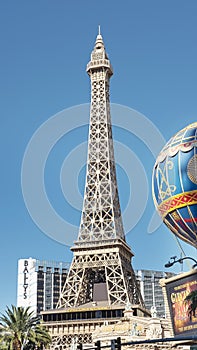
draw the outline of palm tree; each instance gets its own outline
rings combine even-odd
[[[186,302],[189,302],[188,310],[188,314],[190,318],[191,321],[193,315],[194,318],[196,316],[195,313],[195,312],[197,308],[197,290],[195,290],[191,292],[190,293],[185,299]]]
[[[37,324],[33,331],[31,330],[29,333],[29,337],[28,342],[24,349],[25,350],[31,350],[35,348],[35,345],[37,349],[43,349],[43,346],[46,346],[50,344],[51,342],[51,338],[48,332],[42,325],[43,324]]]
[[[51,340],[50,336],[44,327],[40,323],[39,317],[35,317],[33,311],[30,311],[30,307],[25,308],[21,307],[16,307],[12,305],[10,309],[8,306],[5,315],[1,314],[0,321],[0,343],[3,347],[5,343],[8,350],[23,350],[34,349],[36,346],[41,348],[45,345],[50,344]]]

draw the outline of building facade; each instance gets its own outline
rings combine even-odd
[[[18,276],[17,299],[17,306],[21,306],[25,307],[30,306],[33,311],[37,314],[44,310],[55,308],[59,299],[61,291],[66,279],[68,270],[68,264],[63,262],[45,261],[39,260],[32,258],[25,259],[19,259],[18,264]]]
[[[153,306],[156,310],[157,316],[160,317],[165,317],[166,313],[163,293],[162,288],[160,284],[160,280],[166,278],[172,277],[174,274],[167,272],[162,271],[146,270],[135,270],[135,272],[137,279],[139,283],[140,289],[146,308],[150,311]]]

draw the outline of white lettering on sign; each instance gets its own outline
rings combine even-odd
[[[24,281],[23,285],[24,291],[23,297],[24,295],[24,299],[27,299],[27,295],[28,281],[28,277],[27,275],[29,271],[28,270],[28,261],[26,260],[24,260],[24,272],[23,270],[24,277]]]

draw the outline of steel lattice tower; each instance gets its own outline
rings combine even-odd
[[[116,304],[125,304],[129,303],[144,306],[131,263],[132,253],[125,241],[117,187],[110,112],[109,87],[109,82],[113,72],[110,62],[106,53],[102,37],[99,30],[94,48],[91,55],[91,59],[87,66],[87,71],[91,80],[91,101],[89,135],[87,169],[85,190],[82,214],[78,238],[71,250],[75,253],[73,259],[57,308],[77,306],[93,301],[93,295],[94,285],[102,282],[105,286],[109,305]]]

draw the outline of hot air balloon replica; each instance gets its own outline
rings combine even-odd
[[[156,161],[153,172],[152,185],[153,199],[156,207],[164,222],[171,231],[182,240],[197,248],[197,122],[187,126],[172,137],[162,150],[159,155]]]

